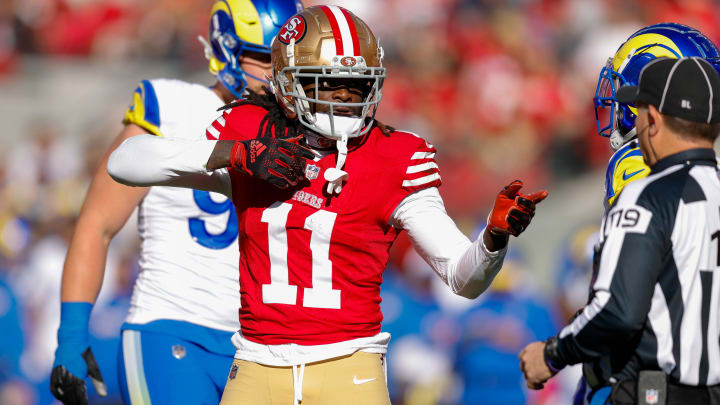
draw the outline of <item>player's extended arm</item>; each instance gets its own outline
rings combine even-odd
[[[413,246],[416,250],[451,289],[454,293],[469,298],[475,298],[485,291],[501,267],[506,252],[506,248],[491,252],[485,245],[482,236],[473,243],[460,231],[446,212],[443,201],[436,187],[432,187],[417,192],[405,198],[393,213],[392,221],[394,226],[406,230]]]
[[[269,182],[279,188],[285,188],[296,184],[303,179],[306,160],[315,157],[310,151],[291,141],[272,138],[263,138],[244,141],[206,141],[169,140],[148,135],[129,139],[117,148],[108,161],[107,170],[111,177],[120,183],[133,186],[164,185],[199,189],[219,192],[231,196],[230,178],[225,168],[231,167],[252,176]]]
[[[528,224],[534,212],[534,204],[546,197],[546,192],[531,196],[530,207],[521,215],[513,211],[517,209],[517,196],[511,198],[510,194],[516,193],[519,189],[514,183],[501,192],[490,215],[489,225],[475,242],[471,242],[458,228],[446,212],[442,198],[435,187],[419,191],[407,197],[398,205],[391,219],[394,226],[406,230],[415,249],[456,294],[469,298],[476,298],[487,289],[502,266],[506,251],[507,234],[519,235]]]
[[[88,339],[88,326],[91,309],[101,288],[104,275],[108,247],[112,238],[122,227],[135,208],[147,192],[146,188],[128,188],[113,181],[107,174],[104,168],[111,151],[127,138],[147,132],[138,126],[131,124],[126,126],[112,144],[95,174],[80,212],[64,265],[61,294],[61,323],[58,332],[58,343],[51,381],[51,390],[56,397],[67,404],[80,404],[87,403],[84,379],[88,372],[88,366],[86,358],[90,356]]]

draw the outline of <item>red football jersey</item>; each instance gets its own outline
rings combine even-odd
[[[327,344],[375,335],[381,330],[380,289],[391,246],[399,231],[388,224],[393,211],[406,196],[420,189],[441,185],[439,170],[434,160],[435,148],[413,134],[398,131],[386,137],[377,127],[363,137],[351,142],[344,170],[350,174],[339,195],[330,196],[326,191],[325,169],[336,167],[337,152],[307,165],[306,173],[311,185],[281,191],[270,184],[235,170],[230,170],[233,196],[239,226],[241,307],[239,311],[242,335],[251,341],[270,345],[292,343],[307,345]],[[208,138],[244,140],[255,138],[266,110],[255,106],[241,106],[232,109],[212,125]]]

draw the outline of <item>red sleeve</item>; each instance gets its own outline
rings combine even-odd
[[[246,140],[255,138],[258,136],[260,124],[268,111],[258,106],[250,105],[242,105],[234,108],[224,110],[220,116],[207,127],[206,132],[207,139],[212,140]]]
[[[391,193],[384,208],[383,213],[385,220],[389,220],[397,205],[407,196],[420,190],[432,187],[439,187],[441,183],[439,168],[435,160],[436,148],[421,138],[412,134],[404,133],[393,133],[390,138],[397,137],[398,143],[391,149],[396,151],[395,156],[395,164],[391,165],[393,172],[389,177],[393,183]]]

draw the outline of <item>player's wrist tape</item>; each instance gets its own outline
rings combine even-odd
[[[565,364],[563,364],[559,357],[558,350],[558,339],[555,335],[546,340],[545,344],[544,353],[544,360],[549,369],[555,374],[564,368]]]
[[[82,344],[86,345],[89,340],[89,332],[88,330],[90,315],[93,305],[88,302],[63,302],[61,305],[61,317],[60,326],[58,330],[58,344],[64,344],[68,343],[77,344]],[[80,349],[84,350],[85,346]]]

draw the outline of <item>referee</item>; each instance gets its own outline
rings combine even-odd
[[[528,345],[520,354],[521,366],[529,388],[538,389],[561,368],[568,364],[584,363],[584,373],[591,387],[589,404],[720,404],[720,184],[713,144],[720,130],[720,78],[710,64],[699,58],[670,59],[662,58],[649,63],[640,74],[639,85],[622,87],[617,94],[619,102],[637,105],[637,133],[644,160],[651,169],[650,177],[630,183],[621,193],[616,204],[604,217],[601,235],[601,250],[593,283],[591,301],[578,316],[555,337]]]

